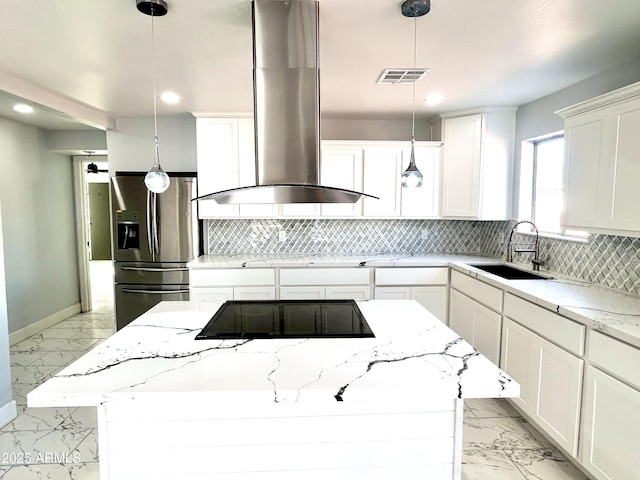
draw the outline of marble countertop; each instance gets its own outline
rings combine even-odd
[[[185,401],[197,394],[199,400],[210,398],[217,406],[235,402],[309,404],[313,402],[418,402],[440,396],[444,398],[493,398],[519,396],[519,385],[415,301],[372,300],[358,303],[376,338],[329,339],[194,340],[196,335],[222,303],[192,302],[162,302],[28,394],[28,406],[33,407],[72,406],[95,406],[105,402],[141,398],[152,400],[161,396]]]
[[[194,260],[187,265],[192,268],[288,267],[297,267],[366,266],[373,267],[396,266],[446,266],[481,280],[534,303],[553,312],[561,314],[588,327],[602,332],[640,348],[640,296],[629,294],[591,283],[561,276],[552,272],[540,272],[552,278],[548,280],[507,280],[470,266],[470,264],[489,263],[505,263],[501,258],[481,256],[448,254],[361,254],[347,255],[206,255]],[[516,268],[527,270],[526,266],[514,264]]]
[[[640,348],[640,296],[629,294],[587,282],[560,276],[551,272],[539,272],[552,278],[545,280],[507,280],[470,266],[464,262],[450,262],[449,267],[483,281],[561,315],[583,324],[590,328],[601,332]],[[525,268],[516,264],[518,268]]]
[[[448,266],[450,262],[470,263],[490,260],[501,261],[492,257],[456,254],[399,254],[342,254],[338,255],[320,254],[313,255],[307,254],[257,255],[234,254],[228,255],[207,255],[201,256],[189,262],[187,266],[194,269],[203,268],[244,268],[311,267],[348,267],[363,266],[374,267],[407,266]]]

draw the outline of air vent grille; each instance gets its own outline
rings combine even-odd
[[[377,80],[377,84],[387,84],[410,83],[418,82],[425,76],[429,69],[385,69]]]

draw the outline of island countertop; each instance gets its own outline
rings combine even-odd
[[[162,396],[180,399],[195,395],[220,402],[250,401],[254,404],[267,403],[313,404],[312,402],[418,402],[422,399],[445,398],[484,398],[515,397],[519,395],[519,385],[445,325],[413,300],[395,301],[375,300],[357,303],[375,334],[375,338],[331,339],[195,340],[195,337],[222,304],[205,302],[162,302],[27,395],[30,407],[71,406],[94,406],[120,400],[151,399]]]

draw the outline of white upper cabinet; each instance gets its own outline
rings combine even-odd
[[[379,218],[432,218],[438,216],[440,184],[440,142],[415,142],[416,163],[424,178],[422,187],[417,189],[402,189],[401,184],[401,174],[408,165],[410,156],[410,142],[388,141],[327,141],[321,142],[320,185],[361,192],[378,197],[379,200],[365,197],[352,204],[297,204],[275,205],[267,204],[245,205],[220,205],[213,200],[199,201],[199,218],[243,218],[288,217],[311,218],[315,217],[342,218],[372,217]],[[256,185],[256,175],[253,122],[251,117],[203,117],[196,119],[197,145],[198,191],[203,195],[233,188]]]
[[[569,228],[579,228],[610,234],[640,236],[640,210],[636,207],[640,202],[640,190],[637,186],[637,180],[640,176],[640,163],[638,159],[640,144],[640,82],[556,112],[565,118],[565,176],[566,210],[563,224]]]
[[[254,138],[253,131],[253,122],[252,118],[220,117],[204,117],[196,119],[198,186],[198,193],[202,195],[239,187],[256,185]],[[277,215],[279,206],[270,204],[252,205],[224,205],[218,204],[213,200],[199,201],[199,218],[242,217],[272,217]]]
[[[401,148],[372,147],[365,147],[364,154],[364,180],[363,184],[364,192],[379,198],[377,200],[369,197],[364,198],[363,215],[367,217],[399,217],[401,209],[401,202],[400,192],[401,186],[400,179],[403,153]]]
[[[363,149],[359,146],[348,146],[326,141],[322,143],[321,172],[321,185],[362,192],[363,183]],[[352,204],[323,204],[321,208],[322,216],[331,217],[361,217],[363,200],[361,199]]]
[[[442,114],[432,124],[432,139],[443,141],[442,207],[441,212],[442,217],[452,217],[494,220],[510,219],[510,205],[515,128],[515,107],[484,108],[478,112],[467,111]]]

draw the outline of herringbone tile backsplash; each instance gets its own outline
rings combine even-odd
[[[319,254],[446,253],[477,254],[505,258],[506,248],[500,237],[507,238],[514,222],[501,221],[436,220],[318,219],[233,219],[229,220],[209,220],[205,222],[209,254]],[[592,234],[587,241],[581,242],[543,237],[540,241],[540,258],[546,262],[543,269],[635,294],[640,294],[640,239],[636,238]],[[529,266],[532,254],[514,255],[514,261]],[[522,234],[516,234],[516,241],[531,242],[531,236],[517,238]],[[285,232],[286,241],[279,241],[280,232]]]

